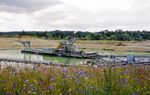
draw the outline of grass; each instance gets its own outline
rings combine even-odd
[[[85,67],[81,66],[65,67],[41,67],[34,69],[25,69],[19,70],[19,71],[11,67],[7,67],[7,68],[1,70],[0,75],[0,95],[150,95],[150,67],[148,66],[144,66],[141,65],[137,66],[115,67]]]

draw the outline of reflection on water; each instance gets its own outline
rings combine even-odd
[[[62,64],[82,64],[86,62],[88,60],[86,59],[81,59],[73,58],[61,57],[51,56],[37,55],[33,54],[21,53],[21,50],[0,50],[0,58],[4,57],[5,58],[9,58],[22,59],[36,61],[47,61],[54,62]],[[150,53],[142,53],[142,55],[150,55]],[[110,53],[108,52],[104,51],[106,52],[102,51],[105,53]],[[138,55],[140,54],[136,54],[134,53],[132,54]],[[128,53],[130,52],[125,52]],[[117,54],[119,53],[114,53]]]
[[[0,57],[3,58],[1,57],[9,58],[22,59],[26,60],[39,61],[47,61],[56,62],[62,64],[81,64],[85,62],[87,60],[85,59],[80,59],[74,58],[60,57],[53,56],[39,55],[33,54],[23,53],[22,54],[20,50],[0,50]]]
[[[40,60],[38,61],[43,61],[43,57],[40,55],[24,54],[22,54],[20,50],[0,50],[0,55],[1,59],[2,57],[6,58],[10,58],[21,59],[32,60],[37,61]]]

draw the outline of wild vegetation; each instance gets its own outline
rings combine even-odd
[[[8,67],[0,71],[0,95],[150,95],[150,66],[139,65],[138,66],[134,66],[114,67],[85,67],[81,66],[63,67],[51,67],[31,69],[27,69],[19,70],[19,71],[11,67]]]
[[[81,66],[61,67],[48,67],[40,68],[42,67],[31,69],[16,69],[12,67],[8,67],[0,70],[0,95],[150,95],[150,67],[142,65],[135,66],[110,67],[85,67]],[[58,43],[58,40],[67,38],[70,36],[74,36],[80,39],[77,43],[81,48],[95,49],[108,50],[112,51],[115,50],[124,50],[128,51],[132,49],[132,50],[141,51],[150,50],[146,47],[149,47],[148,41],[143,41],[142,43],[138,43],[137,41],[146,40],[150,40],[150,31],[124,31],[120,30],[114,31],[109,31],[107,30],[93,33],[89,32],[85,32],[77,31],[79,32],[69,31],[55,31],[36,32],[32,31],[12,32],[0,33],[0,36],[12,36],[12,38],[2,38],[1,42],[0,47],[4,48],[11,47],[21,47],[19,42],[24,39],[24,40],[28,39],[21,36],[27,36],[31,40],[33,47],[39,47],[39,42],[42,47],[56,47]],[[121,40],[119,41],[82,41],[80,40]],[[44,40],[46,39],[54,39],[52,40]],[[35,39],[38,38],[45,38],[43,39]],[[125,41],[130,41],[128,43]],[[18,36],[14,38],[14,36]],[[133,41],[130,40],[137,40]]]
[[[37,37],[41,38],[52,39],[56,40],[65,39],[69,37],[70,36],[74,36],[81,40],[111,40],[128,41],[134,40],[137,41],[146,40],[150,40],[150,31],[129,31],[117,30],[113,31],[105,30],[97,32],[93,32],[81,31],[64,31],[57,30],[53,31],[21,31],[5,32],[0,32],[0,35],[3,36],[19,36],[17,35],[21,36],[25,35]]]

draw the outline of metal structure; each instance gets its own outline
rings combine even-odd
[[[113,65],[118,65],[116,66],[122,65],[120,66],[125,65],[141,64],[150,65],[150,56],[137,56],[130,54],[126,56],[115,55],[99,56],[98,57],[94,59],[89,59],[91,60],[87,61],[87,63],[83,65],[98,66]]]
[[[69,57],[82,58],[90,59],[87,63],[87,65],[103,65],[114,64],[119,65],[128,64],[145,63],[150,63],[150,56],[135,56],[131,54],[127,55],[128,56],[118,55],[113,55],[107,54],[103,55],[96,53],[87,53],[82,50],[79,49],[75,44],[76,38],[74,37],[69,37],[68,40],[64,40],[60,41],[60,42],[57,48],[35,49],[31,49],[30,46],[31,41],[30,43],[30,41],[26,41],[22,42],[22,43],[24,47],[24,49],[20,51],[27,53],[41,54],[46,55],[44,54],[49,55],[65,57]]]
[[[57,48],[52,48],[36,49],[30,49],[30,41],[28,41],[22,42],[22,43],[24,47],[24,49],[20,51],[23,52],[28,53],[41,54],[54,55],[56,56],[69,57],[85,58],[94,58],[98,55],[95,53],[86,53],[82,50],[81,50],[78,48],[77,47],[75,44],[76,38],[74,37],[69,37],[68,40],[64,40],[60,41],[60,43]]]
[[[20,42],[23,44],[24,49],[30,49],[31,43],[30,41],[24,41]]]
[[[57,48],[59,50],[63,50],[67,52],[72,52],[81,51],[76,47],[75,43],[76,39],[75,37],[69,37],[68,40],[64,40],[60,41],[60,42]]]

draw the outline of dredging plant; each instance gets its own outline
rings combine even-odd
[[[22,49],[21,52],[30,53],[38,54],[47,55],[59,56],[64,57],[68,57],[81,58],[85,58],[92,59],[97,57],[99,55],[96,53],[87,53],[82,50],[81,50],[78,48],[77,47],[75,44],[76,39],[75,37],[72,37],[68,38],[68,40],[64,40],[60,41],[59,46],[58,44],[57,48],[52,48],[36,49],[30,48],[30,43],[31,45],[30,41],[28,41],[22,42],[22,43],[24,47],[23,51]]]
[[[30,41],[26,41],[22,42],[22,43],[24,47],[25,48],[20,51],[24,53],[29,53],[45,55],[54,56],[66,57],[81,58],[86,59],[90,59],[87,63],[87,64],[91,63],[89,64],[99,64],[106,63],[104,64],[111,63],[123,64],[132,63],[150,63],[150,56],[136,56],[131,54],[125,55],[118,55],[106,54],[104,55],[96,53],[89,53],[84,51],[80,49],[75,45],[76,39],[75,37],[69,37],[68,40],[61,40],[58,46],[56,47],[58,48],[48,48],[38,49],[30,48],[31,43]]]

